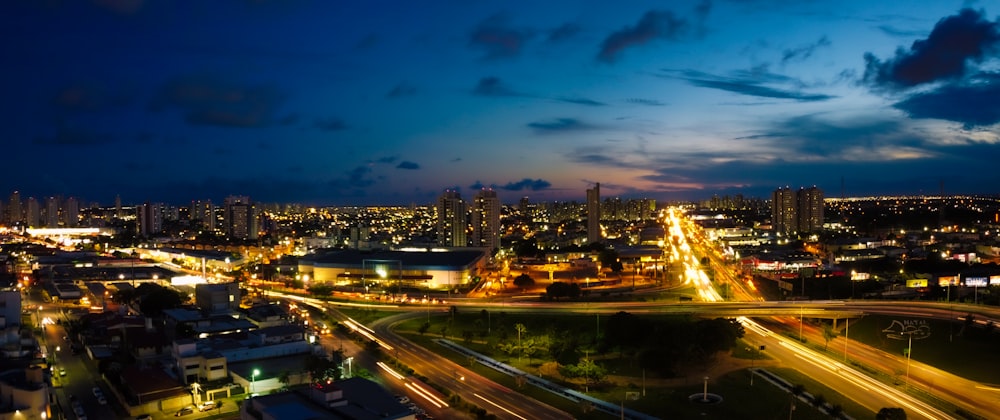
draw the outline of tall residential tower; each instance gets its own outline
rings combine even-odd
[[[489,252],[500,248],[500,201],[495,190],[490,189],[482,189],[474,198],[472,213],[472,246],[486,248]]]
[[[466,217],[467,209],[467,205],[458,192],[453,190],[447,190],[438,198],[437,207],[437,243],[444,246],[461,247],[468,246],[466,230],[469,226]]]
[[[588,243],[603,242],[603,237],[600,224],[601,216],[600,184],[596,183],[594,188],[586,190],[587,225],[587,235]]]

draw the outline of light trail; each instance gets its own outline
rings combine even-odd
[[[405,384],[405,386],[415,392],[422,397],[426,399],[437,407],[440,408],[449,406],[446,402],[439,398],[434,395],[419,385],[411,381]]]
[[[384,363],[380,361],[375,364],[392,376],[399,380],[403,380],[406,378],[405,377],[394,370]]]
[[[517,414],[506,408],[501,406],[486,398],[478,394],[473,395],[492,405],[506,412],[511,415],[523,420],[527,420],[527,419]]]
[[[832,361],[828,358],[794,341],[774,333],[752,320],[745,317],[739,317],[738,320],[743,324],[745,328],[762,335],[770,336],[779,341],[779,344],[794,352],[795,356],[800,358],[820,368],[831,372],[850,382],[855,384],[870,392],[876,392],[894,403],[926,418],[935,419],[953,419],[953,417],[924,402],[857,371],[851,367],[838,361]],[[768,334],[760,334],[764,331]]]

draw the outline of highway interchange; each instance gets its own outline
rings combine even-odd
[[[634,313],[689,313],[707,316],[737,317],[744,323],[747,341],[766,346],[769,357],[810,377],[874,412],[884,407],[903,407],[910,419],[942,419],[957,418],[955,414],[915,397],[915,390],[934,395],[951,405],[984,418],[999,415],[1000,391],[992,384],[976,383],[916,361],[868,347],[858,342],[839,337],[830,342],[829,346],[844,349],[842,359],[818,352],[779,332],[775,328],[797,329],[812,342],[822,342],[822,332],[815,328],[802,326],[802,318],[845,318],[862,313],[872,313],[955,320],[956,314],[975,313],[977,322],[1000,322],[1000,310],[978,306],[960,306],[929,302],[819,301],[765,302],[740,282],[709,244],[700,239],[693,246],[685,239],[694,236],[692,224],[683,224],[681,214],[670,213],[667,219],[669,235],[677,238],[671,258],[684,266],[683,282],[696,288],[699,302],[670,303],[656,302],[617,302],[609,304],[561,302],[551,303],[510,300],[504,303],[458,299],[449,302],[466,310],[499,309],[509,312],[542,313],[550,312],[611,314],[623,310]],[[356,329],[363,329],[381,344],[384,355],[397,359],[434,383],[444,386],[465,400],[481,407],[500,418],[525,419],[556,419],[573,418],[570,414],[526,397],[514,390],[501,386],[446,358],[412,343],[392,331],[393,324],[407,317],[424,316],[424,308],[398,307],[400,314],[379,320],[368,328],[354,323],[334,309],[340,304],[271,292],[275,295],[321,306]],[[431,414],[443,418],[456,418],[464,415],[446,404],[437,392],[413,389],[412,379],[389,372],[374,360],[356,362],[365,363],[395,389],[408,394]],[[906,366],[907,382],[903,387],[888,385],[859,371],[844,360],[855,360],[888,372],[898,371]],[[708,257],[716,276],[728,276],[732,289],[729,296],[739,302],[724,302],[698,263],[698,256]],[[380,309],[395,309],[381,304]]]

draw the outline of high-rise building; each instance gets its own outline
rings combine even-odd
[[[437,207],[437,243],[444,246],[461,247],[468,246],[467,241],[467,232],[468,224],[466,216],[467,212],[467,205],[458,192],[453,190],[447,190],[438,198]]]
[[[79,201],[73,197],[69,197],[65,202],[65,208],[63,214],[64,218],[63,225],[69,228],[74,228],[79,226]]]
[[[37,200],[33,197],[29,197],[27,201],[24,217],[18,220],[23,221],[29,227],[37,228],[41,227],[41,215],[40,206]]]
[[[588,243],[602,242],[603,240],[600,223],[601,219],[601,213],[600,184],[596,183],[593,189],[586,189],[587,225],[587,233]]]
[[[472,247],[482,247],[492,252],[500,247],[500,201],[495,190],[489,189],[483,189],[477,193],[474,199],[472,213]]]
[[[192,202],[191,207],[189,210],[189,219],[194,222],[199,222],[205,230],[214,231],[216,228],[215,208],[210,200],[197,200]]]
[[[59,203],[59,198],[50,196],[46,200],[46,211],[45,213],[46,227],[51,228],[58,228],[60,216],[59,211],[60,208]]]
[[[162,204],[147,202],[137,207],[137,212],[139,235],[143,237],[149,237],[162,232],[162,223],[163,219]]]
[[[798,207],[796,201],[796,194],[788,187],[780,188],[772,192],[771,209],[771,221],[774,232],[785,234],[789,234],[797,230],[798,219],[797,214]]]
[[[821,229],[824,221],[824,192],[818,188],[814,186],[813,187],[800,189],[797,194],[798,216],[798,230],[801,232],[813,232]]]
[[[787,235],[797,232],[803,233],[819,230],[823,223],[823,204],[824,196],[822,191],[816,187],[802,188],[796,192],[787,187],[776,189],[772,194],[771,207],[771,220],[774,231]]]
[[[7,208],[7,221],[9,225],[13,225],[24,220],[23,212],[22,208],[20,195],[18,191],[14,191],[10,196],[9,200],[9,204]]]
[[[257,209],[254,203],[246,196],[231,196],[226,198],[224,210],[224,228],[225,234],[231,238],[255,240],[259,238],[259,231]]]
[[[115,218],[118,219],[122,219],[124,218],[124,214],[122,208],[122,204],[120,195],[116,195],[115,200]]]

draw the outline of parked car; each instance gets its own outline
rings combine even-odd
[[[149,414],[145,414],[135,417],[135,420],[152,420],[152,416]]]
[[[59,376],[66,376],[67,374],[66,368],[60,367],[58,373],[59,371]]]
[[[179,410],[175,413],[175,417],[178,417],[191,414],[195,411],[192,407],[184,407]]]
[[[206,411],[213,409],[216,407],[216,401],[204,401],[199,407],[199,411],[203,412]]]
[[[95,387],[92,388],[92,392],[95,397],[103,396],[103,392],[101,389],[101,388],[95,386]]]

